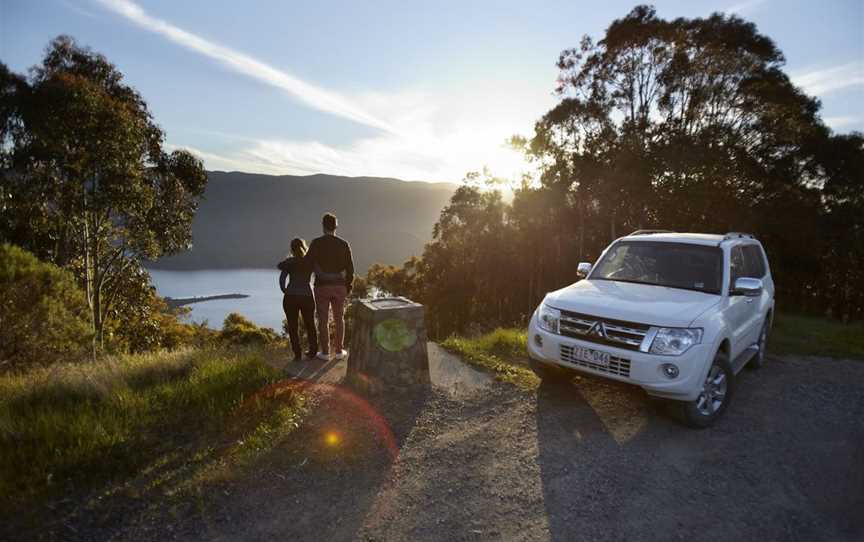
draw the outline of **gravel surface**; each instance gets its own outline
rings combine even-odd
[[[733,405],[713,428],[700,431],[685,428],[670,415],[668,405],[649,400],[639,389],[581,377],[564,384],[544,384],[533,393],[493,381],[466,389],[437,388],[426,396],[396,397],[370,403],[325,384],[315,397],[315,410],[289,442],[261,460],[247,477],[219,484],[199,501],[182,506],[154,504],[127,516],[61,533],[64,539],[168,540],[173,539],[245,540],[771,540],[864,540],[864,362],[789,357],[769,359],[764,370],[741,372]]]

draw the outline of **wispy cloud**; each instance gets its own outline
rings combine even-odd
[[[823,122],[832,129],[836,130],[861,123],[861,118],[854,116],[830,116],[823,118]]]
[[[492,82],[485,88],[460,89],[462,92],[430,94],[417,92],[365,95],[357,98],[370,112],[386,111],[398,132],[386,132],[356,140],[346,145],[330,145],[325,142],[267,138],[253,140],[239,136],[227,146],[222,143],[219,150],[187,148],[202,158],[208,169],[237,170],[262,173],[303,175],[320,172],[350,176],[367,175],[426,181],[459,181],[467,172],[488,166],[495,175],[516,178],[528,168],[521,155],[505,145],[505,139],[516,133],[530,135],[534,120],[554,103],[554,96],[515,83],[511,85],[512,94],[497,94],[490,88],[501,84]]]
[[[802,88],[809,94],[820,96],[849,87],[864,85],[864,62],[857,61],[835,66],[792,75],[792,82]]]
[[[506,146],[502,134],[486,134],[487,140],[475,130],[467,129],[441,137],[433,138],[418,134],[407,137],[388,135],[360,139],[344,146],[336,146],[317,141],[263,139],[253,142],[240,142],[233,150],[212,152],[189,146],[173,145],[169,148],[184,147],[200,157],[208,169],[234,170],[272,174],[288,174],[301,175],[323,173],[351,176],[363,175],[401,178],[405,180],[434,181],[459,181],[467,172],[488,166],[497,174],[515,178],[527,168],[521,155]]]
[[[91,11],[87,10],[76,4],[75,4],[68,0],[61,0],[61,2],[66,8],[83,16],[90,18],[97,18],[97,15]]]
[[[766,0],[750,0],[736,4],[723,10],[728,14],[740,15],[738,16],[749,14],[766,2]]]
[[[393,128],[389,123],[369,113],[346,97],[302,80],[291,74],[260,61],[248,55],[215,43],[148,14],[141,7],[129,0],[97,0],[101,4],[139,26],[164,37],[180,45],[217,61],[230,69],[280,89],[309,106],[318,110],[346,118],[359,123],[391,132]]]
[[[514,178],[527,168],[522,156],[504,145],[505,138],[517,133],[530,135],[534,121],[555,102],[551,93],[524,80],[485,80],[434,93],[405,90],[359,94],[347,96],[326,90],[242,53],[208,40],[148,14],[131,0],[96,0],[136,25],[218,62],[232,70],[278,88],[314,108],[381,129],[375,135],[359,139],[344,145],[333,145],[325,141],[239,137],[202,127],[184,128],[188,132],[205,132],[226,140],[212,147],[194,138],[183,141],[171,138],[171,148],[185,147],[203,159],[208,169],[235,170],[273,174],[294,174],[329,173],[349,176],[370,175],[429,181],[459,181],[467,172],[488,166],[495,174]]]

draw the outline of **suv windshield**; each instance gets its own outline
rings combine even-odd
[[[720,294],[722,275],[722,250],[718,247],[682,243],[641,241],[627,242],[617,242],[611,247],[589,276],[593,280],[606,280],[647,284],[691,290],[714,294]]]

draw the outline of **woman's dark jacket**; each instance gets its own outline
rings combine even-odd
[[[305,258],[298,258],[292,256],[280,262],[277,267],[280,269],[279,286],[285,295],[300,295],[311,296],[313,295],[310,283],[312,271],[312,262]],[[290,277],[290,280],[286,286],[285,281],[286,277]]]

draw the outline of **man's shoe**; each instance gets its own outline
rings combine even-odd
[[[329,361],[330,357],[329,358],[329,353],[323,352],[318,352],[316,356],[318,359],[322,360]]]
[[[340,360],[344,359],[347,355],[347,350],[343,349],[341,350],[335,354],[335,358],[336,360]]]
[[[311,360],[316,358],[316,351],[312,350],[314,351],[310,351],[306,352],[305,357],[306,355],[306,359]]]

